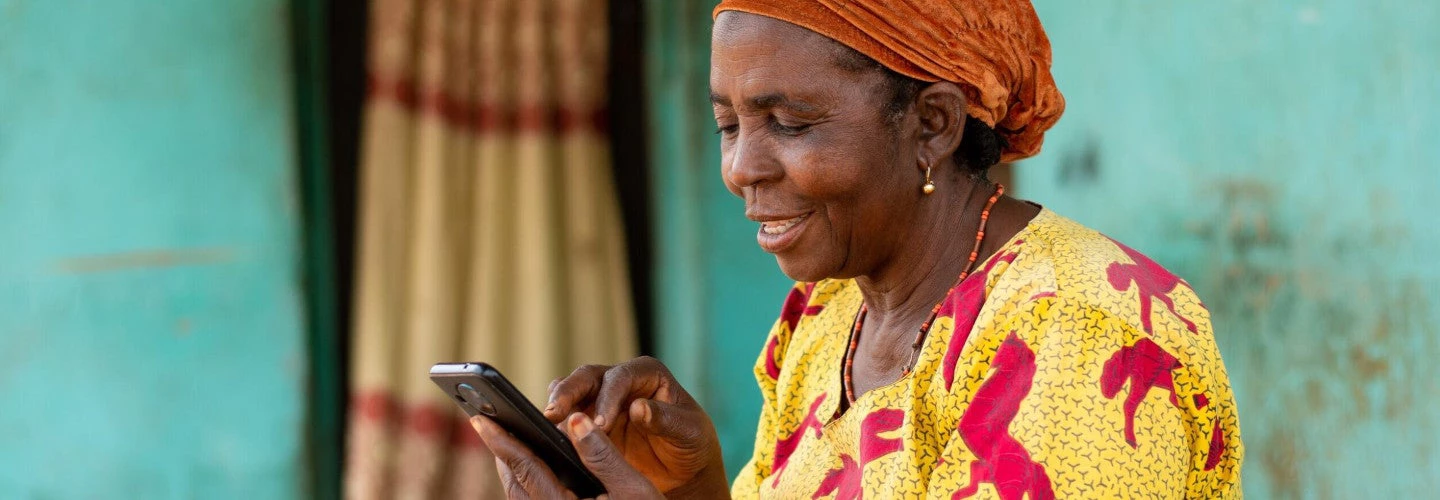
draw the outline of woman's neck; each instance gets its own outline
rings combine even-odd
[[[902,242],[899,251],[873,272],[856,278],[868,309],[867,316],[883,324],[886,318],[905,318],[928,313],[953,285],[968,263],[969,254],[974,247],[982,210],[995,189],[994,183],[976,181],[958,185],[955,189],[934,193],[928,207],[916,216],[915,222],[898,241]],[[982,250],[976,264],[989,255]],[[993,238],[987,234],[987,243]]]

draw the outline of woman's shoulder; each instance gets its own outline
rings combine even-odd
[[[1195,334],[1202,326],[1208,330],[1208,314],[1189,283],[1140,252],[1095,230],[1046,209],[1041,212],[1026,230],[1026,256],[1032,267],[1045,268],[1053,289],[1049,293],[1061,300],[1108,312],[1130,322],[1147,333],[1152,333],[1159,323],[1185,329]]]

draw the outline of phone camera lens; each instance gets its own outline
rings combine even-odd
[[[457,392],[462,401],[471,402],[476,402],[484,400],[484,399],[475,388],[468,384],[462,383],[457,386]]]
[[[462,383],[457,386],[457,398],[471,408],[487,416],[496,416],[498,412],[491,402],[470,385]]]

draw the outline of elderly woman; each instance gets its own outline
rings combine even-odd
[[[1204,307],[1188,284],[1136,251],[1030,202],[1013,199],[985,176],[992,165],[1033,155],[1065,106],[1049,72],[1050,46],[1033,9],[1025,0],[726,0],[716,9],[710,86],[722,147],[722,179],[745,202],[747,217],[759,223],[758,242],[796,282],[754,368],[764,399],[752,457],[728,488],[715,431],[705,413],[657,360],[644,358],[613,367],[585,366],[553,385],[546,413],[569,434],[590,468],[615,498],[1030,498],[1238,498],[1242,450],[1233,398]],[[475,427],[494,453],[511,496],[547,498],[569,495],[540,461],[493,423],[479,418]]]

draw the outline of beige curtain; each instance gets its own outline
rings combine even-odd
[[[427,379],[428,366],[439,361],[481,360],[493,363],[533,399],[542,399],[547,382],[586,362],[613,362],[633,356],[636,350],[622,231],[603,127],[607,35],[605,2],[593,0],[374,0],[371,17],[369,98],[366,108],[351,384],[346,490],[348,498],[500,498],[491,459],[454,406]]]

